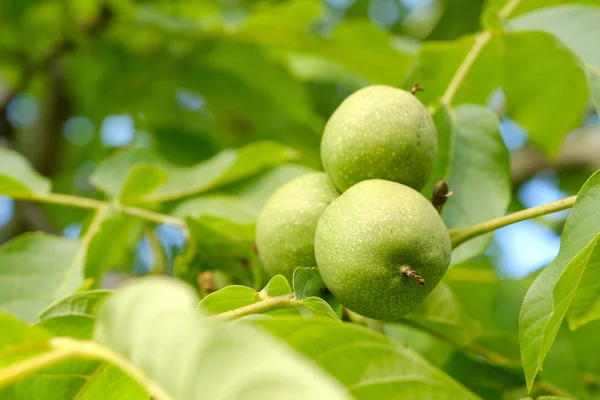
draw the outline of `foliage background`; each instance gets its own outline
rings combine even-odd
[[[446,211],[445,219],[460,226],[471,222],[457,208],[474,207],[483,219],[530,207],[576,194],[590,174],[600,167],[600,124],[594,99],[600,97],[600,14],[597,1],[516,0],[510,21],[499,21],[496,11],[506,4],[501,1],[366,0],[212,1],[27,0],[3,2],[0,8],[0,128],[2,144],[23,154],[39,173],[53,180],[53,191],[98,199],[117,194],[123,202],[185,217],[209,216],[200,223],[188,222],[193,238],[205,238],[191,246],[180,229],[117,215],[109,221],[115,227],[90,245],[87,265],[101,265],[87,277],[103,277],[102,287],[111,287],[130,274],[140,275],[161,268],[197,286],[202,293],[236,282],[260,289],[266,282],[245,246],[230,242],[231,229],[243,226],[249,243],[257,210],[275,186],[311,168],[319,169],[319,141],[326,119],[343,99],[358,88],[375,82],[409,89],[416,80],[426,90],[418,95],[427,105],[438,109],[459,65],[483,29],[494,35],[446,104],[456,108],[457,129],[466,132],[497,129],[481,123],[482,111],[466,103],[489,108],[499,119],[499,132],[510,153],[510,172],[501,143],[489,163],[479,164],[477,154],[486,154],[487,145],[464,133],[454,152],[445,147],[454,160],[456,203]],[[536,272],[557,255],[566,212],[499,229],[485,253],[469,258],[487,247],[485,240],[455,262],[445,281],[457,303],[450,326],[433,328],[434,335],[400,325],[389,326],[389,335],[420,351],[426,358],[484,398],[518,398],[524,393],[516,338],[521,301]],[[193,166],[228,148],[236,148],[263,140],[274,140],[290,148],[275,148],[273,165],[216,189],[206,188],[198,200],[181,194],[156,203],[134,193],[154,190],[153,181],[123,190],[126,167],[115,167],[124,153],[146,163],[157,157],[179,166]],[[594,322],[574,332],[562,329],[547,361],[536,393],[591,398],[598,395],[600,366],[586,345],[599,330]],[[53,205],[18,202],[0,198],[0,239],[3,243],[27,231],[41,231],[76,238],[91,223],[88,210]],[[490,366],[471,356],[481,350],[499,352],[499,361]],[[207,289],[196,277],[207,269],[215,273]],[[160,174],[151,168],[137,173],[160,180]],[[438,111],[436,121],[441,132],[445,115]],[[265,150],[256,153],[243,168],[265,155]],[[544,14],[551,6],[565,6],[557,12]]]

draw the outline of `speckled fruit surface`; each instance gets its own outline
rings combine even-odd
[[[315,172],[298,177],[280,187],[271,197],[262,209],[257,221],[256,232],[256,244],[259,256],[267,272],[272,275],[283,274],[286,278],[291,279],[295,267],[316,267],[314,252],[314,237],[318,219],[326,208],[339,194],[326,174],[321,172]]]
[[[451,255],[451,245],[447,228],[435,209],[426,198],[410,187],[394,182],[382,180],[367,180],[354,185],[334,201],[325,211],[319,220],[315,238],[315,254],[322,278],[332,294],[351,310],[366,317],[385,320],[396,320],[412,311],[437,285],[448,268]],[[402,267],[408,267],[424,278],[424,286],[420,286],[416,279],[402,274]]]
[[[383,85],[375,85],[358,90],[343,101],[327,122],[321,142],[321,158],[324,168],[337,188],[344,191],[355,183],[369,179],[383,179],[402,183],[418,190],[424,187],[432,173],[437,156],[437,133],[434,123],[427,110],[415,95],[403,90]]]

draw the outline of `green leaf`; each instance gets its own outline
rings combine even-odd
[[[282,185],[299,176],[315,170],[303,166],[292,164],[283,164],[257,174],[251,177],[219,189],[219,193],[212,193],[186,200],[180,203],[171,214],[182,218],[189,217],[196,219],[202,216],[214,216],[221,217],[230,221],[242,224],[255,222],[261,209],[274,192]]]
[[[203,308],[212,313],[217,314],[225,312],[258,303],[268,298],[280,296],[292,293],[290,286],[286,279],[283,275],[275,275],[269,282],[260,292],[245,286],[237,285],[231,285],[210,294],[203,298],[199,305]],[[300,313],[310,315],[322,316],[332,318],[339,320],[337,315],[326,301],[318,297],[312,297],[302,298],[298,297],[303,307],[274,310],[265,314],[272,315],[296,314]]]
[[[176,265],[176,275],[189,282],[195,282],[198,273],[208,270],[221,270],[232,276],[236,282],[247,284],[251,282],[257,283],[260,278],[260,266],[258,258],[253,248],[254,224],[236,224],[222,218],[204,216],[197,219],[187,218],[186,223],[191,236],[188,246],[193,246],[194,252],[193,258],[189,263]]]
[[[278,143],[265,141],[252,143],[236,150],[231,149],[223,150],[212,158],[190,167],[182,167],[171,164],[163,160],[156,154],[144,149],[134,149],[117,153],[112,157],[105,160],[96,170],[91,178],[93,184],[110,195],[116,196],[122,193],[124,187],[126,190],[125,196],[131,196],[137,185],[135,178],[146,171],[151,170],[151,176],[147,182],[142,183],[144,194],[134,198],[139,202],[157,202],[171,200],[196,194],[239,180],[257,173],[264,169],[291,159],[297,156],[295,151]],[[138,163],[144,163],[143,169],[136,173],[136,168],[140,168]],[[158,170],[162,171],[166,177],[166,182],[161,174]],[[135,174],[132,178],[128,177],[130,173]],[[164,181],[165,183],[159,186],[156,185]],[[129,181],[127,186],[122,186]]]
[[[464,105],[456,108],[452,114],[455,138],[450,140],[450,149],[440,149],[440,153],[448,153],[443,156],[447,163],[443,176],[434,177],[434,181],[445,179],[454,193],[445,206],[441,215],[449,228],[459,228],[488,220],[504,215],[510,200],[511,192],[509,161],[509,155],[499,131],[499,123],[497,118],[490,110],[474,105]],[[490,244],[492,237],[488,234],[460,245],[452,253],[452,263],[456,264],[480,253]],[[436,165],[436,174],[440,167]]]
[[[333,61],[341,65],[351,72],[357,73],[374,83],[387,84],[394,86],[401,86],[404,78],[411,66],[414,59],[414,54],[419,46],[406,40],[402,41],[394,38],[390,33],[376,26],[370,20],[366,19],[349,19],[341,23],[335,28],[330,37],[323,39],[318,39],[300,46],[301,50],[307,51]]]
[[[600,244],[597,242],[588,259],[587,265],[578,285],[566,315],[570,330],[574,330],[594,320],[600,319]]]
[[[216,314],[247,306],[256,303],[261,300],[259,293],[250,287],[239,285],[231,285],[209,294],[203,298],[199,305],[209,312]]]
[[[203,308],[212,313],[216,314],[251,305],[259,302],[268,297],[274,297],[292,293],[292,291],[285,277],[281,275],[275,275],[260,292],[248,287],[239,285],[234,285],[228,286],[210,294],[203,298],[200,304]]]
[[[4,367],[13,363],[40,353],[47,349],[50,336],[45,330],[35,326],[30,326],[11,315],[7,314],[0,310],[0,367]]]
[[[510,4],[511,6],[511,11],[508,17],[513,18],[537,10],[565,4],[565,3],[572,4],[597,4],[597,0],[532,0],[522,1],[498,0],[488,0],[482,18],[482,22],[489,22],[489,14],[496,13],[502,8]]]
[[[284,184],[299,176],[316,171],[303,165],[289,164],[283,164],[276,167],[264,171],[244,180],[235,183],[223,188],[224,192],[235,196],[242,200],[256,211],[257,214],[275,191]]]
[[[556,155],[563,138],[574,129],[579,127],[582,121],[589,96],[588,84],[581,63],[571,51],[551,35],[540,32],[520,32],[503,35],[504,53],[502,62],[503,72],[503,87],[506,99],[506,115],[528,130],[530,140],[541,150],[550,155]],[[556,79],[567,75],[570,79]]]
[[[511,30],[520,31],[530,31],[534,30],[549,33],[556,37],[565,44],[583,61],[600,69],[600,53],[596,42],[589,39],[600,36],[600,8],[596,2],[595,6],[577,5],[561,5],[553,7],[542,8],[509,20],[507,24]]]
[[[194,198],[183,202],[173,211],[173,215],[182,218],[190,217],[194,219],[204,216],[213,216],[220,217],[239,224],[246,224],[255,222],[258,216],[258,211],[238,197],[227,194],[210,194],[203,196]]]
[[[332,318],[339,321],[339,317],[328,303],[323,299],[319,297],[313,296],[314,297],[309,297],[302,300],[302,306],[309,310],[316,316]]]
[[[127,359],[137,369],[144,371],[149,380],[174,398],[181,399],[204,397],[209,398],[223,397],[236,398],[290,398],[297,399],[314,398],[345,399],[349,396],[337,383],[313,365],[262,332],[242,322],[221,324],[206,320],[195,307],[198,300],[191,289],[175,281],[162,278],[148,278],[131,284],[107,300],[100,309],[96,329],[96,339]]]
[[[18,153],[0,146],[0,195],[4,195],[11,196],[32,193],[48,193],[51,188],[51,182],[46,178],[41,176],[32,168],[27,159]]]
[[[593,101],[595,102],[597,112],[600,113],[600,68],[596,68],[592,66],[587,66],[587,76]]]
[[[357,325],[343,324],[328,320],[307,320],[295,317],[282,317],[276,319],[255,321],[254,323],[276,336],[282,339],[299,352],[315,362],[344,385],[356,399],[476,399],[477,397],[441,371],[432,366],[420,356],[409,348],[395,344],[389,338]]]
[[[409,69],[413,60],[413,55],[417,46],[413,43],[399,40],[386,31],[374,25],[367,19],[350,18],[340,22],[329,35],[322,37],[307,34],[310,28],[310,24],[319,18],[322,5],[318,0],[294,0],[274,3],[255,11],[237,33],[236,37],[285,49],[289,53],[306,53],[320,56],[337,63],[349,71],[360,74],[371,81],[399,86],[404,76]]]
[[[48,330],[57,336],[61,335],[75,337],[81,339],[88,339],[92,337],[96,316],[96,311],[100,304],[109,296],[114,292],[107,290],[94,290],[92,291],[78,292],[65,298],[59,300],[50,305],[39,314],[40,321],[40,325]]]
[[[299,299],[305,299],[308,297],[320,295],[325,287],[318,268],[309,268],[297,267],[293,273],[293,286],[295,295]]]
[[[502,397],[510,390],[524,387],[524,378],[520,372],[515,369],[506,368],[495,365],[490,365],[487,361],[480,358],[472,357],[458,351],[453,353],[445,365],[443,369],[446,373],[466,386],[475,393],[485,399],[494,399],[513,398],[508,396]]]
[[[406,319],[427,330],[434,333],[440,337],[443,337],[459,346],[465,346],[471,342],[481,331],[481,326],[465,314],[458,300],[447,286],[442,283],[440,283],[417,309],[409,314]]]
[[[435,26],[432,32],[427,36],[427,40],[454,40],[467,34],[471,34],[480,30],[480,16],[482,11],[484,0],[445,0],[441,2],[443,6],[443,12],[442,16]]]
[[[74,273],[71,267],[74,259],[80,247],[79,241],[49,235],[41,233],[29,233],[17,237],[0,247],[0,307],[27,322],[35,322],[40,311],[58,299],[68,295],[77,289],[83,282],[82,273]]]
[[[445,92],[453,79],[457,70],[473,46],[475,40],[473,36],[467,36],[451,42],[425,42],[422,46],[416,61],[405,81],[404,87],[409,89],[416,81],[423,90],[416,94],[424,104],[435,105]],[[485,105],[493,91],[501,85],[500,42],[494,38],[483,49],[458,86],[450,105],[458,105],[466,103]]]
[[[260,291],[263,293],[271,297],[273,297],[292,293],[292,290],[286,278],[282,275],[277,275],[272,277],[268,284]]]
[[[127,175],[120,191],[119,202],[124,205],[134,205],[144,202],[144,197],[148,194],[150,194],[167,182],[169,178],[166,172],[158,166],[150,164],[139,163],[141,164],[134,165]]]
[[[119,213],[107,217],[102,221],[98,231],[91,240],[86,254],[84,274],[86,278],[93,279],[95,288],[100,285],[103,274],[110,270],[117,270],[126,272],[130,272],[134,264],[136,253],[136,247],[144,232],[145,221],[139,218]]]
[[[539,274],[529,289],[523,303],[520,320],[520,339],[523,365],[528,387],[532,386],[534,379],[541,368],[545,357],[551,347],[555,337],[581,281],[582,276],[589,266],[590,259],[600,237],[600,201],[600,170],[590,177],[579,193],[575,204],[565,224],[559,253],[555,260]]]
[[[54,366],[45,368],[39,373],[21,377],[9,390],[14,399],[25,400],[42,398],[46,400],[55,400],[74,399],[91,400],[99,398],[107,398],[139,400],[149,400],[149,395],[134,380],[115,367],[105,362],[89,360],[68,360]],[[101,295],[107,291],[98,291],[85,294],[76,295],[56,303],[44,311],[41,324],[56,333],[84,338],[91,337],[93,327],[94,309]],[[50,333],[40,327],[29,326],[11,316],[0,313],[0,367],[22,361],[50,350],[49,345]],[[78,323],[86,324],[85,334]],[[0,368],[0,380],[4,371]]]
[[[116,367],[105,362],[82,360],[71,360],[50,368],[46,368],[40,373],[25,377],[14,385],[15,399],[24,400],[36,399],[53,400],[77,399],[86,400],[93,400],[106,398],[124,400],[151,400],[150,394],[134,380]]]

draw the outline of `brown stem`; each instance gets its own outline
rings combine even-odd
[[[402,267],[401,270],[402,274],[408,277],[412,277],[413,278],[417,281],[420,286],[424,286],[425,285],[425,281],[423,277],[417,274],[411,269],[408,267]]]
[[[420,92],[424,91],[424,89],[420,87],[418,83],[416,81],[410,91],[411,93],[411,94],[415,95],[416,92]]]
[[[431,202],[436,209],[441,215],[444,206],[447,201],[453,194],[448,185],[446,181],[440,180],[435,184],[434,189],[432,193],[432,197]]]

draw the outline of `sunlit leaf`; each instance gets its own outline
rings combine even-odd
[[[97,287],[101,286],[103,274],[110,270],[116,270],[128,272],[133,268],[137,245],[144,232],[145,221],[139,218],[123,214],[115,214],[108,217],[102,221],[99,230],[94,236],[90,242],[86,256],[84,273],[86,277],[93,279],[93,286]]]
[[[129,196],[139,183],[127,177],[129,173],[138,174],[137,168],[151,169],[153,174],[157,174],[149,181],[144,183],[145,194],[136,197],[136,201],[155,202],[175,199],[195,194],[248,177],[266,168],[283,162],[295,157],[296,153],[292,150],[280,144],[272,142],[257,142],[235,150],[230,149],[222,151],[212,158],[196,165],[188,167],[175,166],[161,159],[154,153],[141,149],[136,149],[120,152],[103,162],[91,177],[92,181],[97,187],[114,196],[122,192],[124,183],[130,182],[126,188],[125,196]],[[156,170],[161,169],[166,177],[166,181]],[[139,163],[146,163],[142,168]]]
[[[72,293],[83,283],[83,274],[72,270],[72,262],[80,246],[79,241],[49,235],[41,233],[30,233],[18,237],[4,244],[0,249],[0,308],[9,312],[28,322],[35,322],[40,311],[55,301]]]
[[[333,380],[313,365],[263,333],[241,322],[233,324],[219,324],[207,321],[195,306],[198,301],[192,290],[178,282],[155,278],[133,283],[107,300],[100,312],[96,328],[96,338],[146,373],[149,379],[174,398],[183,399],[202,397],[263,398],[291,398],[295,399],[314,398],[343,399],[348,398],[344,390]],[[215,373],[220,379],[214,379]]]
[[[31,193],[46,193],[50,191],[51,187],[51,182],[46,178],[41,176],[34,170],[25,157],[18,153],[0,146],[0,195],[15,195]]]
[[[13,316],[0,311],[0,368],[47,350],[46,349],[50,335],[45,330],[38,327],[28,325]]]
[[[600,4],[596,2],[590,3],[596,5],[560,5],[553,7],[542,8],[509,20],[507,24],[511,30],[524,31],[536,30],[550,33],[559,39],[565,44],[582,60],[600,69],[600,53],[596,44],[589,37],[600,37],[600,26],[597,22],[600,18]]]
[[[588,180],[579,193],[574,207],[567,219],[563,232],[560,251],[556,259],[541,272],[531,286],[523,302],[520,320],[520,339],[523,365],[527,380],[528,388],[532,386],[534,379],[541,368],[544,360],[553,343],[557,333],[579,286],[583,275],[590,266],[591,257],[600,237],[600,214],[598,210],[600,206],[600,172],[596,172]]]
[[[549,34],[540,32],[520,32],[503,35],[504,50],[502,63],[503,71],[503,88],[506,98],[506,115],[528,130],[530,140],[541,150],[551,155],[555,155],[564,137],[574,129],[579,127],[582,121],[589,96],[589,89],[584,70],[581,63],[571,51]],[[559,79],[566,76],[570,79]]]
[[[114,292],[108,290],[96,290],[92,291],[78,292],[72,295],[55,302],[40,312],[39,316],[40,320],[40,325],[47,329],[55,335],[62,335],[86,339],[91,337],[95,325],[96,311],[100,304]]]
[[[423,103],[434,106],[442,97],[455,77],[456,72],[473,46],[475,41],[474,36],[468,36],[449,42],[425,42],[422,47],[415,63],[404,84],[405,88],[410,88],[415,81],[425,90],[416,94]],[[465,75],[461,77],[450,105],[458,105],[466,103],[485,105],[492,93],[501,84],[500,43],[494,37],[483,49]],[[445,68],[439,68],[442,62]]]
[[[396,344],[384,336],[356,325],[342,324],[326,320],[306,320],[290,317],[255,321],[261,327],[281,338],[298,351],[312,360],[347,387],[356,399],[372,399],[376,398],[397,399],[415,398],[424,399],[476,399],[477,397],[441,371],[432,366],[420,356],[408,348]]]

